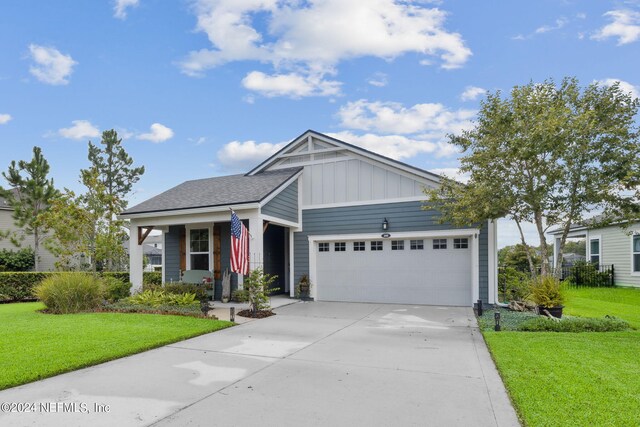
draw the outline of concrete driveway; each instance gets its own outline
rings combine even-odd
[[[389,426],[394,425],[473,426],[517,426],[517,418],[475,323],[472,311],[468,308],[315,302],[294,304],[277,309],[278,315],[111,362],[1,392],[0,402],[35,403],[30,413],[0,413],[0,425],[119,426],[240,426],[244,425],[279,426]]]

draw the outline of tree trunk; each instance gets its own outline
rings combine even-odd
[[[34,270],[37,272],[41,271],[40,270],[39,253],[39,232],[38,227],[34,227]]]
[[[536,269],[531,255],[530,248],[526,242],[521,226],[520,221],[519,219],[514,217],[514,219],[518,228],[521,240],[522,243],[525,248],[526,253],[531,275],[534,277],[537,275]]]
[[[544,233],[543,217],[541,212],[537,211],[534,216],[535,224],[538,232],[540,244],[541,268],[541,275],[544,276],[549,274],[548,248],[548,247]]]

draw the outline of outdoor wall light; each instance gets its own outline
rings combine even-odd
[[[384,221],[382,223],[382,230],[387,231],[389,227],[389,223],[387,219],[388,218],[384,218]]]
[[[500,319],[500,312],[498,311],[496,311],[494,315],[495,321],[495,326],[494,330],[496,331],[500,331],[501,330]]]

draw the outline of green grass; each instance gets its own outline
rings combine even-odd
[[[37,311],[45,307],[40,303],[0,304],[0,390],[122,357],[227,327],[233,323],[192,317],[143,314],[104,313],[88,313],[61,315],[44,314]]]
[[[503,332],[483,331],[484,336],[523,424],[527,426],[640,426],[640,331],[596,333],[518,332]],[[610,315],[624,319],[636,328],[640,327],[640,290],[616,288],[570,289],[565,309],[568,314],[587,317],[599,317]]]

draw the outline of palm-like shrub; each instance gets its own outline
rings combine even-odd
[[[105,292],[105,287],[103,281],[98,277],[94,275],[85,273],[77,273],[73,274],[60,274],[53,275],[45,279],[36,287],[35,292],[36,297],[44,303],[49,312],[60,314],[74,313],[96,309],[100,306],[104,298]]]
[[[134,305],[143,305],[153,307],[157,307],[166,305],[183,306],[198,305],[199,302],[196,298],[196,293],[186,293],[180,294],[168,293],[160,289],[156,290],[147,290],[126,299],[127,302]]]
[[[550,275],[544,275],[532,279],[530,285],[530,292],[529,299],[537,305],[546,308],[561,306],[565,299],[565,293],[562,283],[556,278]]]

